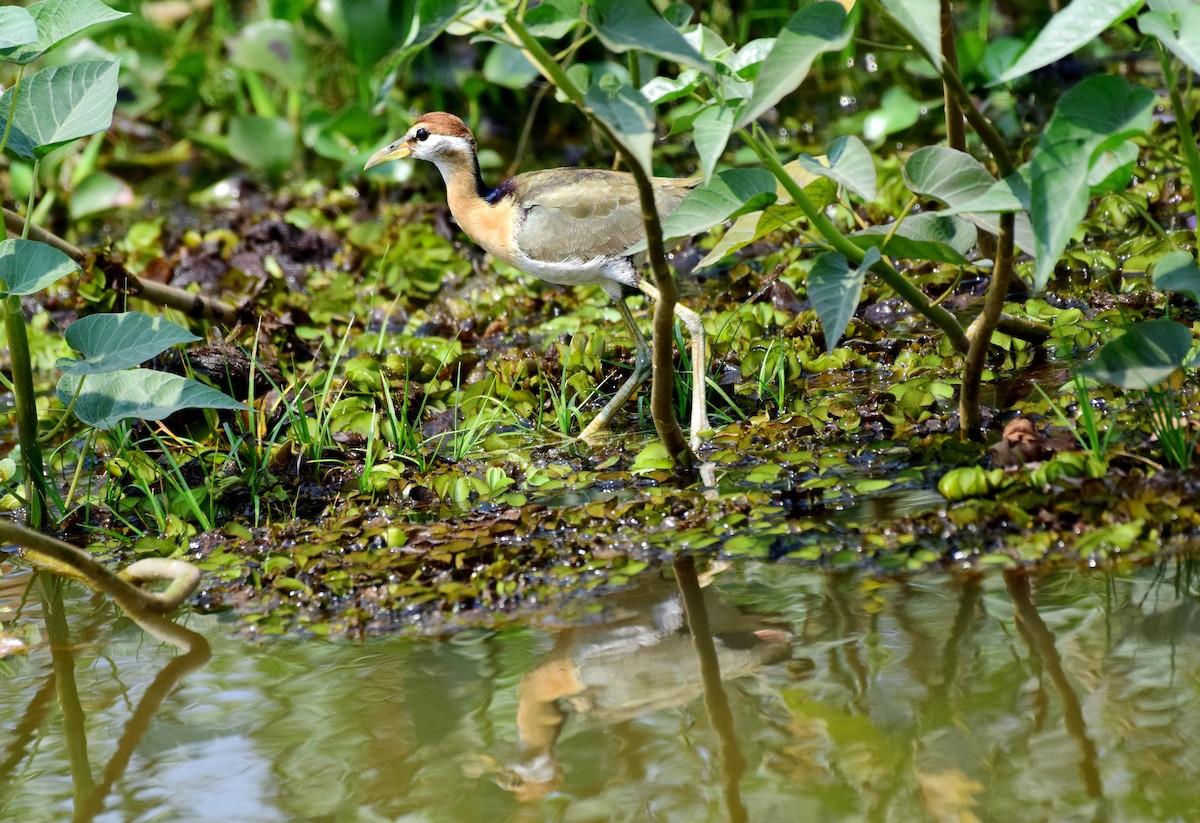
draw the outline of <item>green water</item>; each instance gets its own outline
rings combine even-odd
[[[29,651],[0,661],[0,821],[43,821],[455,821],[749,820],[758,821],[1190,821],[1200,819],[1200,587],[1187,560],[1122,574],[1070,571],[1040,577],[922,578],[897,583],[762,564],[701,573],[692,620],[707,618],[712,644],[694,643],[671,567],[601,602],[604,607],[582,625],[469,631],[443,641],[397,637],[362,641],[249,641],[221,616],[185,614],[171,645],[74,588],[66,589],[62,622],[47,618],[37,594],[21,603],[22,577],[4,579],[0,600],[5,629],[25,640]]]

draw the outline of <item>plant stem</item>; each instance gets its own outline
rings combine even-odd
[[[1013,212],[1002,212],[1000,216],[1000,228],[991,284],[985,298],[983,311],[971,326],[969,333],[971,344],[963,365],[959,408],[962,434],[964,438],[978,440],[981,435],[980,385],[992,334],[999,322],[1012,270],[1013,232],[1015,219]]]
[[[848,239],[837,227],[808,197],[800,184],[791,177],[770,148],[743,128],[738,134],[758,156],[765,166],[777,179],[804,213],[812,226],[829,246],[857,265],[863,261],[864,251]],[[970,343],[961,325],[953,314],[932,302],[923,292],[888,263],[881,261],[870,268],[896,293],[943,332],[957,351],[967,353]]]
[[[4,298],[6,336],[10,353],[18,438],[25,472],[27,511],[26,522],[33,529],[41,530],[47,526],[47,507],[48,493],[41,449],[38,439],[38,420],[26,324],[20,295],[9,295]]]
[[[528,30],[514,12],[509,12],[503,25],[509,36],[522,47],[526,55],[542,74],[584,112],[616,150],[628,167],[637,185],[647,243],[647,256],[659,294],[654,306],[652,334],[652,370],[651,411],[657,433],[667,451],[684,470],[689,470],[695,459],[676,417],[674,406],[674,364],[673,349],[674,315],[677,293],[674,278],[666,263],[663,237],[655,203],[652,183],[646,171],[604,122],[595,116],[587,105],[583,91],[576,86],[540,43]],[[696,379],[703,379],[704,364],[696,364],[699,375]]]
[[[1175,122],[1180,135],[1184,164],[1188,170],[1192,189],[1194,214],[1200,219],[1200,151],[1197,147],[1196,138],[1191,125],[1191,114],[1187,109],[1180,91],[1177,73],[1173,69],[1170,56],[1160,41],[1156,41],[1156,46],[1163,69]],[[1200,223],[1196,230],[1196,243],[1200,246]]]
[[[947,83],[943,79],[944,97],[944,108],[948,147],[966,153],[966,140],[964,122],[962,109]],[[958,68],[954,31],[952,0],[940,0],[941,47],[943,60],[956,72]]]

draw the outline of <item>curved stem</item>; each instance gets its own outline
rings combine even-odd
[[[65,542],[6,520],[0,520],[0,540],[20,546],[35,557],[39,564],[55,572],[80,579],[111,597],[127,611],[140,611],[152,614],[164,614],[173,610],[196,589],[200,578],[199,571],[187,562],[174,559],[152,558],[135,562],[119,575],[112,572],[88,553]],[[147,592],[133,584],[161,580],[170,581],[167,589],[160,593]]]

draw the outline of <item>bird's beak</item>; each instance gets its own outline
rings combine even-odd
[[[392,160],[404,158],[409,156],[411,152],[410,148],[407,142],[403,139],[381,149],[371,156],[364,166],[364,171],[373,167]]]

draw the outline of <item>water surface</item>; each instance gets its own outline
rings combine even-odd
[[[0,660],[0,820],[29,821],[428,821],[752,820],[757,821],[1188,821],[1200,819],[1200,602],[1191,560],[1172,560],[1126,574],[1066,571],[1033,578],[1014,573],[889,581],[764,564],[701,571],[686,609],[675,577],[690,582],[692,569],[666,567],[602,601],[595,614],[574,625],[471,630],[443,640],[390,637],[362,641],[248,640],[221,615],[184,614],[182,632],[150,623],[151,634],[104,602],[66,586],[60,621],[48,616],[36,592],[21,604],[22,578],[8,578],[0,597],[6,629],[25,639],[29,653]],[[698,643],[689,628],[708,623]]]

